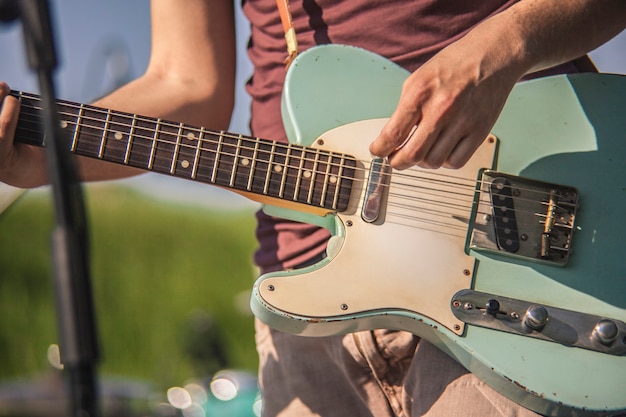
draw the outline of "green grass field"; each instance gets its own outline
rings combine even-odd
[[[99,185],[86,189],[86,204],[89,222],[92,285],[96,309],[97,328],[102,354],[98,371],[100,375],[136,378],[150,382],[157,388],[164,388],[181,383],[190,378],[205,376],[221,366],[256,371],[257,361],[254,346],[253,318],[247,308],[248,294],[256,276],[251,260],[255,246],[253,209],[229,212],[212,212],[205,208],[167,204],[148,199],[123,186]],[[48,346],[58,342],[50,247],[53,214],[49,192],[38,191],[28,193],[0,216],[0,380],[39,375],[51,369],[47,357]]]

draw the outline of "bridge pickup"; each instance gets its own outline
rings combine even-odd
[[[578,193],[575,188],[538,181],[485,169],[481,174],[477,189],[475,218],[471,232],[470,249],[487,251],[534,261],[562,266],[568,262],[571,251],[572,236],[575,217],[578,206]]]

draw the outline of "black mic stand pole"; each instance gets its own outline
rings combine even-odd
[[[29,66],[38,76],[41,91],[43,121],[48,169],[51,184],[56,216],[56,227],[52,236],[55,290],[60,341],[60,349],[70,402],[70,415],[76,417],[96,417],[100,415],[95,369],[99,356],[88,266],[88,244],[85,215],[81,190],[70,154],[67,138],[60,134],[60,122],[56,109],[56,97],[53,80],[53,73],[57,64],[47,0],[18,0],[5,7],[7,0],[0,0],[0,10],[17,10],[22,21]]]

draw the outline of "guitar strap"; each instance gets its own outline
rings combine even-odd
[[[289,8],[289,0],[276,0],[285,36],[288,55],[285,61],[286,67],[287,69],[298,54],[298,47],[295,29],[293,25],[292,17]]]

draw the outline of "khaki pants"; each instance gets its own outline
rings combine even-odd
[[[529,417],[538,415],[519,406],[491,389],[431,344],[409,333],[383,330],[322,338],[299,337],[275,331],[257,320],[257,347],[260,358],[260,380],[264,398],[264,417],[307,417],[311,416],[332,417],[346,416],[353,417],[369,416],[382,417],[398,416],[407,417],[425,416],[430,417]]]

